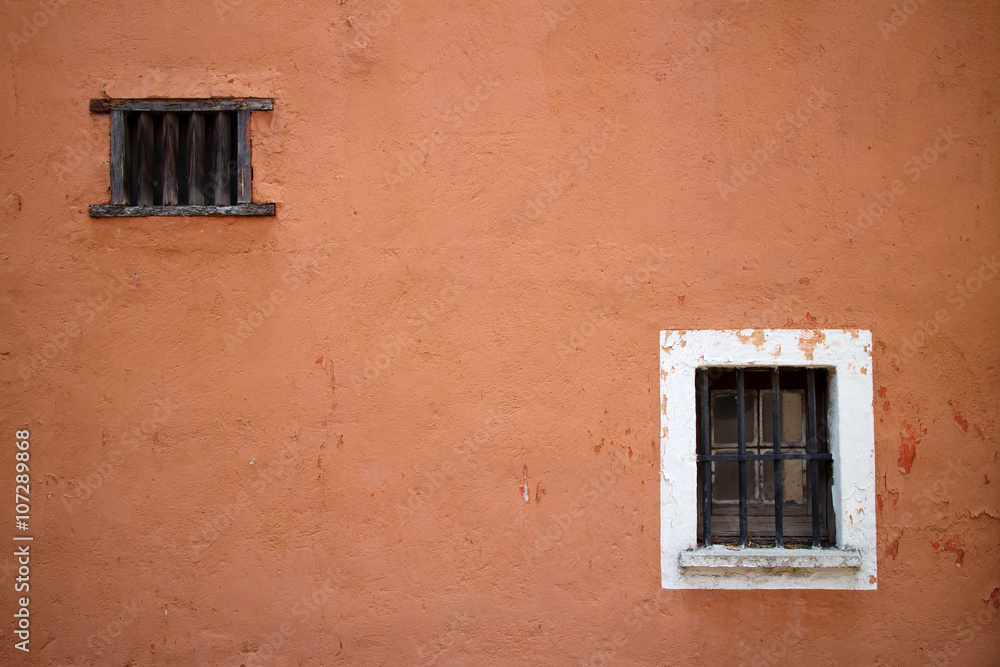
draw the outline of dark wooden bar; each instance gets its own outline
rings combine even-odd
[[[110,145],[111,199],[112,204],[128,204],[124,172],[124,156],[126,151],[125,122],[125,111],[117,110],[111,113]]]
[[[807,453],[811,455],[808,464],[810,479],[810,498],[812,513],[812,538],[814,547],[818,547],[820,543],[819,485],[818,470],[819,462],[815,458],[818,452],[817,419],[815,369],[809,368],[807,372],[807,396],[808,430]]]
[[[215,113],[215,121],[213,135],[213,161],[214,165],[213,176],[214,204],[220,207],[231,204],[230,190],[231,122],[229,113],[220,111]]]
[[[783,485],[783,462],[776,457],[773,464],[774,502],[775,506],[775,547],[783,547],[783,506],[784,502]],[[773,455],[781,456],[781,400],[779,376],[779,368],[774,368],[771,373],[772,409],[772,425]]]
[[[177,172],[179,149],[179,122],[176,113],[166,113],[163,118],[162,137],[163,154],[162,163],[162,205],[178,205],[178,183]]]
[[[139,113],[136,131],[137,193],[135,204],[142,206],[150,206],[154,204],[153,180],[154,166],[154,138],[153,119],[151,114],[147,112]]]
[[[250,110],[242,109],[237,112],[237,159],[236,163],[237,181],[237,203],[249,203],[251,199],[251,148],[250,125]]]
[[[698,435],[701,454],[705,456],[710,455],[710,408],[708,384],[708,378],[706,372],[700,372],[698,390],[699,430]],[[707,547],[711,544],[712,480],[712,463],[708,461],[703,461],[699,464],[701,468],[703,539],[703,545]]]
[[[189,205],[169,206],[92,205],[88,208],[90,216],[95,218],[114,217],[180,216],[190,217],[199,216],[247,216],[252,217],[275,216],[275,203],[250,203],[227,206],[193,206]]]
[[[192,113],[189,120],[187,136],[188,162],[187,176],[188,180],[188,204],[195,206],[205,205],[204,186],[204,164],[205,122],[204,115],[200,113]]]
[[[737,368],[737,388],[736,392],[737,412],[738,467],[739,481],[739,508],[740,546],[746,546],[748,542],[748,517],[746,439],[745,406],[745,382],[744,369]]]
[[[267,98],[229,98],[217,99],[213,98],[185,99],[164,98],[160,99],[98,99],[90,99],[89,108],[92,113],[104,113],[117,111],[189,112],[193,111],[204,112],[248,110],[273,110],[273,99]]]

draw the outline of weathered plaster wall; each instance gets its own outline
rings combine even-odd
[[[1000,467],[997,460],[998,270],[980,267],[1000,250],[997,120],[1000,11],[995,2],[907,2],[892,24],[893,3],[661,2],[335,2],[34,2],[4,2],[0,113],[0,443],[0,488],[13,495],[13,433],[27,426],[32,433],[32,653],[13,651],[13,557],[1,550],[3,664],[771,664],[791,655],[813,664],[992,664],[1000,660]],[[865,328],[873,331],[879,564],[877,591],[666,591],[659,588],[658,333],[662,329],[787,327]],[[274,97],[276,109],[253,117],[254,199],[278,204],[276,219],[90,219],[87,205],[108,201],[107,116],[89,114],[87,101],[104,93],[113,97],[243,95]]]

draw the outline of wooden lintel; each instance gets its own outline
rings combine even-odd
[[[196,111],[205,112],[215,111],[260,110],[273,110],[273,98],[200,98],[184,99],[174,98],[118,99],[98,98],[90,100],[89,108],[92,113],[107,113],[115,110],[132,111],[174,112]]]

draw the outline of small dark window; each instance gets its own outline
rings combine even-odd
[[[723,544],[760,547],[829,546],[835,543],[832,503],[832,455],[829,448],[828,407],[828,371],[822,368],[772,368],[700,368],[695,376],[698,401],[698,472],[699,542],[704,545]]]
[[[90,206],[92,217],[225,215],[258,216],[274,215],[274,203],[252,203],[250,111],[273,109],[272,99],[221,99],[93,99],[90,104],[91,112],[111,114],[111,188],[111,203]]]

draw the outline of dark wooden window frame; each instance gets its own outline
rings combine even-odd
[[[274,216],[275,203],[253,203],[252,197],[250,115],[252,111],[273,110],[273,100],[268,98],[153,99],[90,99],[90,112],[111,115],[110,155],[111,203],[90,205],[90,217],[197,216]],[[236,121],[235,171],[235,203],[228,194],[230,170],[221,168],[233,151],[227,140],[217,141],[211,148],[216,165],[215,202],[211,204],[200,201],[177,204],[177,147],[180,141],[203,142],[204,114],[214,113],[220,126],[225,127],[234,114]],[[164,140],[163,161],[171,166],[163,170],[160,197],[166,203],[154,205],[147,203],[140,205],[129,201],[126,167],[127,140],[126,119],[128,113],[138,113],[140,126],[147,136],[152,136],[150,113],[163,114]],[[189,123],[188,137],[180,140],[177,129],[177,116],[180,112],[200,119],[198,123]],[[146,157],[135,167],[141,171],[149,170],[151,158]],[[151,202],[148,177],[144,179],[143,199]],[[188,173],[199,173],[204,165],[193,161]],[[198,188],[198,195],[190,198],[198,200],[205,198]],[[221,131],[218,136],[229,136]]]

